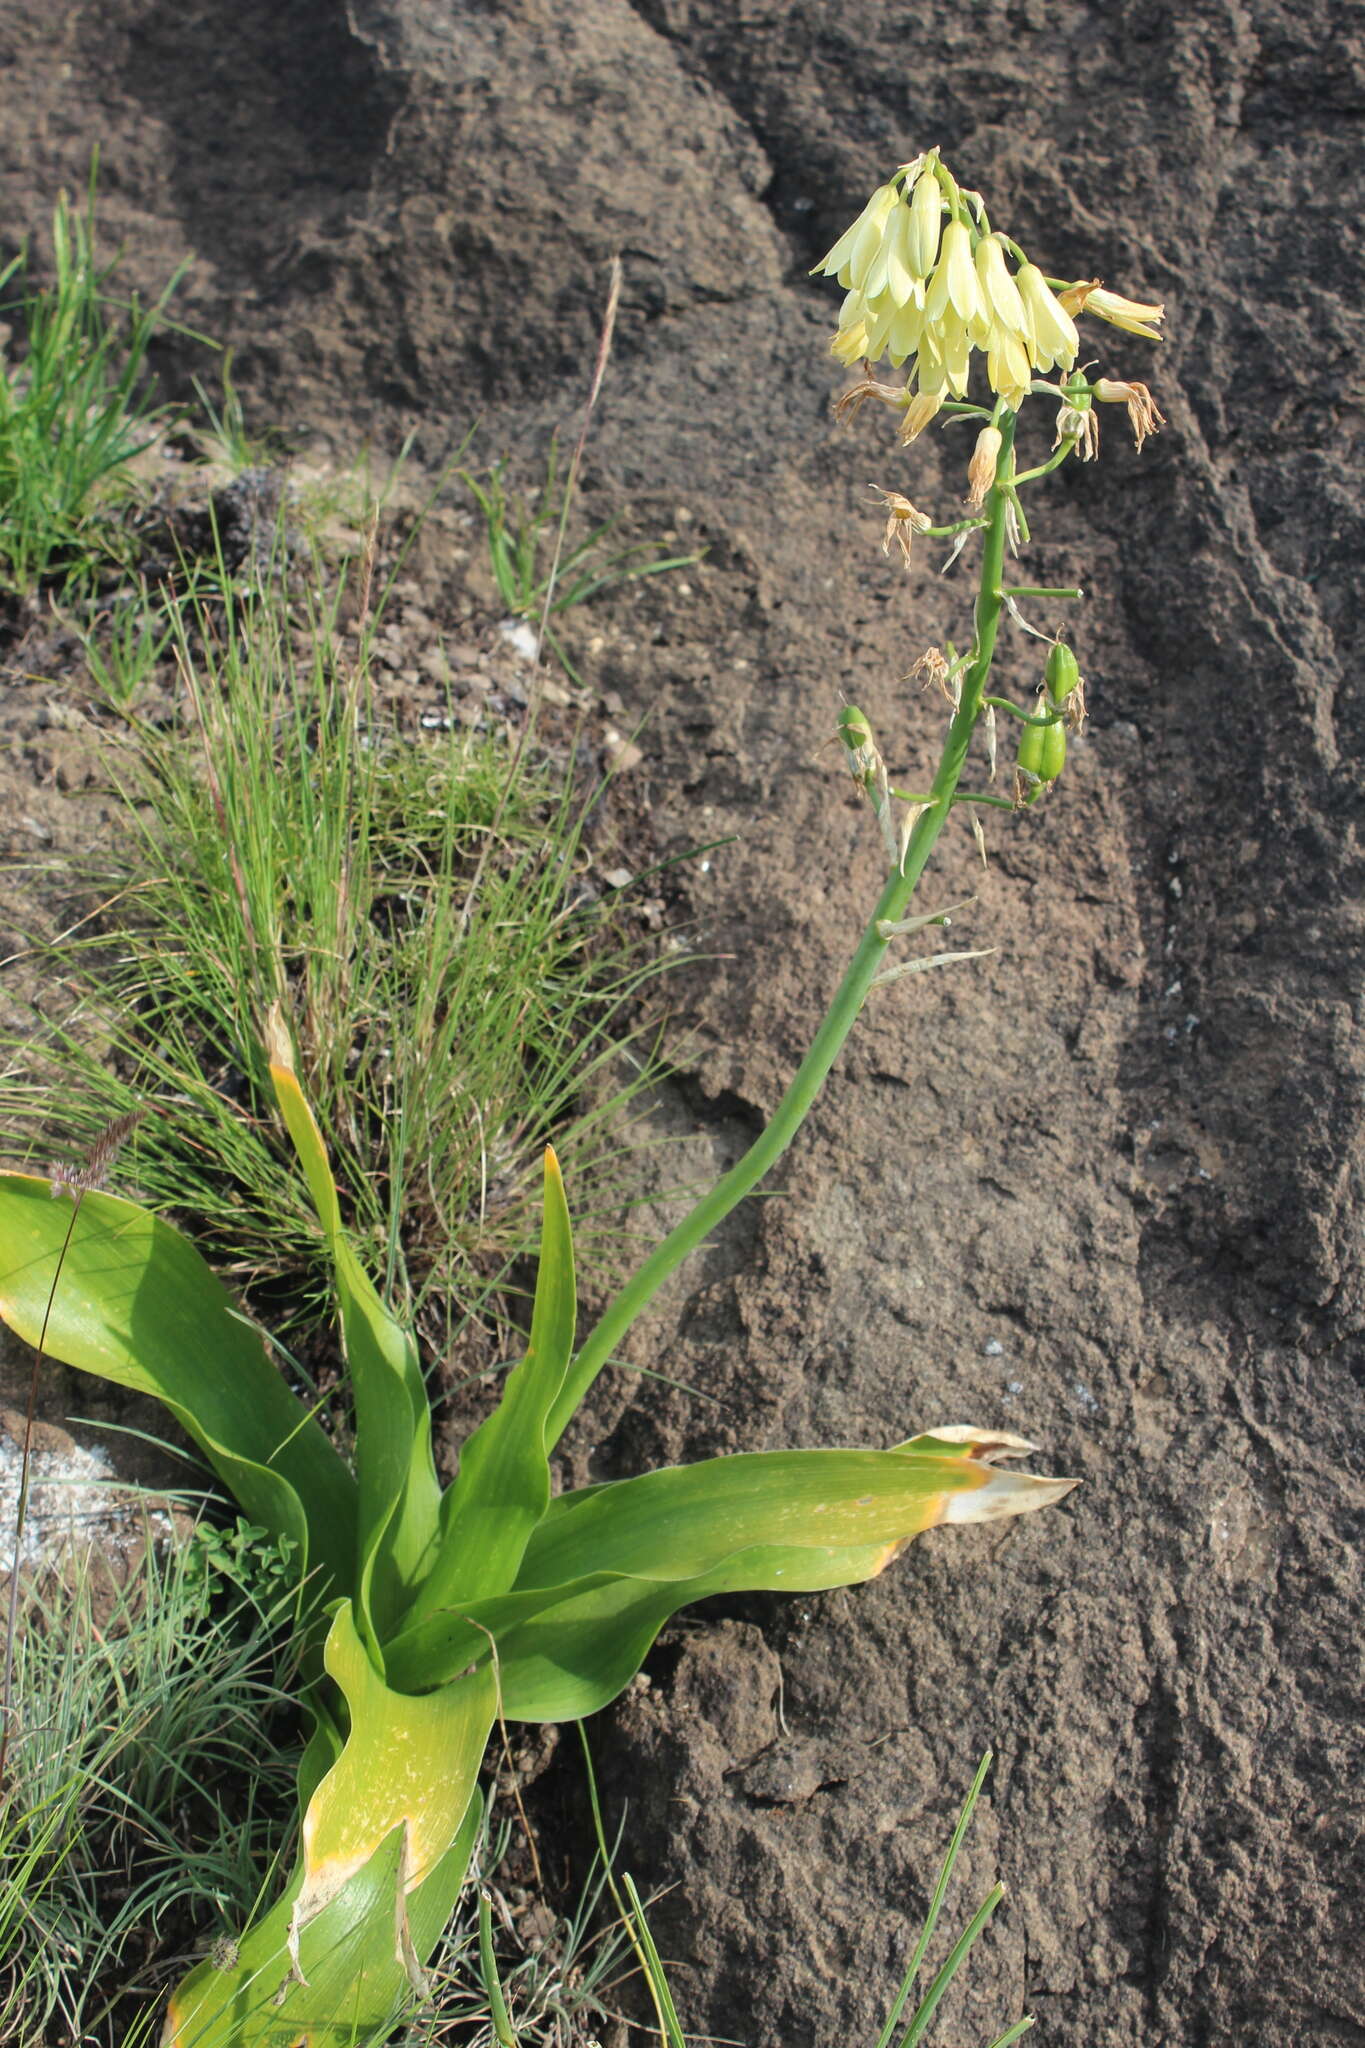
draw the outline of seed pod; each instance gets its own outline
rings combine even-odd
[[[1064,723],[1058,718],[1051,722],[1026,725],[1020,740],[1016,757],[1025,804],[1032,804],[1062,772],[1066,757],[1066,735]],[[1042,712],[1048,699],[1040,695],[1034,716]]]
[[[1061,774],[1066,761],[1067,742],[1065,725],[1060,720],[1041,728],[1042,746],[1041,765],[1037,772],[1044,783],[1054,782]]]
[[[1045,671],[1047,692],[1054,707],[1061,708],[1080,682],[1078,662],[1072,648],[1060,641],[1054,644],[1049,655]]]
[[[1030,724],[1024,727],[1017,749],[1017,765],[1024,775],[1041,779],[1044,734],[1047,729],[1041,725]]]

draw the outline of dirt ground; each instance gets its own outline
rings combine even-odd
[[[1362,1256],[1359,477],[1364,9],[1345,0],[971,0],[572,0],[85,0],[0,0],[0,241],[12,248],[102,148],[103,226],[145,292],[193,252],[180,317],[231,344],[249,413],[312,451],[414,445],[434,468],[477,417],[480,448],[533,464],[582,399],[612,253],[624,259],[623,312],[588,462],[588,510],[708,545],[706,564],[585,613],[577,646],[593,688],[644,725],[638,786],[665,851],[733,835],[688,882],[707,961],[677,994],[696,1054],[657,1113],[702,1158],[730,1159],[776,1102],[874,898],[878,848],[826,745],[841,692],[866,706],[901,773],[929,762],[942,707],[902,679],[924,645],[964,631],[970,586],[924,547],[908,575],[881,557],[872,482],[945,514],[960,499],[967,445],[949,431],[897,453],[882,419],[835,429],[825,335],[838,300],[806,272],[889,168],[930,142],[1048,268],[1167,302],[1166,345],[1103,334],[1104,368],[1150,380],[1170,425],[1138,458],[1113,420],[1100,459],[1040,493],[1028,579],[1086,587],[1077,633],[1093,725],[1049,804],[992,830],[988,873],[958,828],[935,859],[927,900],[979,899],[958,929],[990,959],[880,993],[782,1173],[632,1334],[630,1358],[700,1390],[705,1400],[619,1375],[571,1443],[576,1474],[778,1443],[884,1444],[943,1420],[1019,1429],[1085,1484],[1058,1510],[992,1531],[940,1531],[869,1588],[797,1603],[731,1602],[676,1631],[593,1736],[608,1800],[630,1799],[626,1859],[641,1884],[676,1886],[656,1914],[687,2026],[757,2046],[874,2039],[959,1798],[988,1742],[999,1758],[966,1873],[977,1897],[998,1869],[1012,1894],[944,2034],[966,2044],[1029,2008],[1050,2048],[1365,2043],[1359,1718]],[[22,814],[60,794],[35,742],[0,765],[0,802]],[[190,341],[160,345],[171,386],[214,370]],[[1000,674],[1022,693],[1037,655],[1014,634]]]

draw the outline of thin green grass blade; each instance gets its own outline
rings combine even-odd
[[[941,2000],[971,1949],[1005,1895],[1003,1885],[997,1884],[986,1897],[931,1984],[915,2015],[900,2038],[898,2048],[916,2048],[928,2027]]]
[[[876,2047],[889,2048],[938,1922],[947,1888],[993,1758],[993,1752],[987,1750],[979,1763],[973,1783],[965,1799],[943,1860],[911,1961]]]
[[[478,1936],[480,1981],[487,1999],[492,2030],[500,2048],[519,2048],[517,2037],[511,2024],[494,1953],[489,1892],[481,1885],[478,1895]]]
[[[633,1931],[641,1952],[648,1987],[659,2019],[661,2036],[667,2048],[686,2048],[686,2041],[671,1993],[666,1974],[649,1926],[637,1889],[629,1873],[623,1873],[622,1881],[629,1903]]]

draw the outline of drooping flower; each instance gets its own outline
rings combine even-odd
[[[1050,289],[1037,266],[1026,262],[1019,270],[1016,281],[1026,317],[1031,359],[1036,369],[1045,370],[1053,367],[1071,369],[1079,349],[1079,338],[1074,322]]]
[[[1152,340],[1162,340],[1157,324],[1164,318],[1164,304],[1137,302],[1104,289],[1097,280],[1075,283],[1060,292],[1060,304],[1070,315],[1083,310],[1127,332]]]
[[[1026,345],[1017,334],[996,329],[993,333],[987,355],[988,378],[992,387],[1016,412],[1031,388],[1032,372]]]
[[[1099,423],[1091,405],[1079,406],[1068,401],[1060,407],[1057,415],[1052,446],[1055,451],[1066,439],[1076,440],[1076,454],[1083,461],[1096,459],[1099,448]]]
[[[899,439],[904,446],[912,443],[931,422],[941,408],[942,400],[940,393],[921,390],[912,396],[899,432]]]
[[[933,168],[922,170],[915,183],[909,209],[911,222],[910,243],[911,267],[915,278],[925,279],[932,273],[938,254],[944,201],[941,187]]]
[[[836,276],[845,287],[860,290],[875,255],[880,246],[887,219],[899,201],[899,195],[895,182],[890,182],[875,191],[857,219],[833,247],[814,273]]]
[[[963,219],[954,219],[943,232],[940,257],[927,295],[926,310],[929,321],[937,328],[951,313],[964,330],[980,329],[988,317],[973,261],[971,230]]]
[[[1011,335],[1021,340],[1026,339],[1029,331],[1024,305],[1016,280],[1009,272],[1003,246],[997,235],[982,236],[975,246],[975,266],[986,308],[985,330],[976,337],[981,345],[987,345],[998,336]]]
[[[919,510],[901,494],[875,487],[888,513],[883,542],[883,553],[889,555],[893,539],[898,546],[904,563],[908,569],[911,561],[913,535],[928,531],[932,524],[931,517]]]
[[[1158,409],[1147,386],[1141,383],[1112,380],[1101,377],[1093,385],[1094,398],[1106,403],[1124,403],[1127,407],[1130,424],[1134,433],[1136,447],[1139,453],[1146,438],[1156,434],[1166,421]]]

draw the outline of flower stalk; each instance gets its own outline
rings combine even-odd
[[[1047,276],[1010,237],[992,230],[981,195],[961,188],[933,148],[895,170],[816,269],[846,287],[832,353],[851,368],[861,359],[860,377],[835,404],[836,415],[854,417],[869,398],[901,412],[900,444],[912,444],[941,414],[981,420],[968,474],[967,517],[939,525],[900,492],[881,490],[884,552],[895,544],[909,567],[912,537],[955,537],[948,566],[978,529],[983,538],[971,647],[962,658],[932,650],[911,670],[941,684],[952,714],[932,785],[911,795],[892,787],[863,713],[847,705],[839,726],[854,775],[871,802],[891,861],[891,873],[826,1016],[767,1126],[744,1155],[689,1212],[614,1297],[577,1353],[550,1418],[546,1445],[557,1442],[577,1406],[661,1285],[778,1162],[801,1127],[874,986],[896,977],[883,964],[890,939],[906,929],[906,911],[933,849],[956,803],[964,805],[984,861],[980,808],[1024,809],[1046,794],[1063,770],[1067,727],[1078,731],[1086,714],[1079,679],[1058,699],[1042,690],[1031,712],[986,691],[1003,613],[1026,633],[1051,641],[1021,613],[1017,599],[1078,600],[1081,590],[1005,581],[1005,553],[1029,544],[1019,490],[1058,469],[1071,454],[1088,461],[1099,452],[1093,401],[1126,403],[1138,448],[1163,422],[1146,385],[1089,378],[1074,367],[1081,344],[1073,315],[1087,314],[1144,339],[1159,340],[1163,307],[1105,290],[1097,278],[1073,283]],[[996,710],[1021,722],[1014,798],[959,788],[976,725],[984,725],[991,780],[996,778]],[[1052,454],[1028,469],[1015,470],[1014,443],[1019,409],[1030,395],[1060,401]],[[984,405],[967,396],[976,352],[983,358],[990,397]],[[883,356],[908,365],[903,386],[878,380],[872,367]],[[898,830],[890,803],[906,805]]]
[[[994,483],[986,496],[984,540],[976,599],[974,651],[964,671],[961,692],[926,801],[911,834],[901,867],[890,875],[847,970],[810,1047],[766,1127],[744,1155],[671,1231],[608,1305],[575,1357],[547,1427],[547,1448],[557,1442],[573,1413],[624,1337],[665,1281],[777,1164],[800,1130],[883,968],[890,939],[883,930],[902,921],[934,847],[952,811],[990,673],[1004,602],[1003,584],[1009,483],[1016,416],[1002,409],[996,427],[1000,437]],[[1010,809],[1007,799],[989,799]]]

